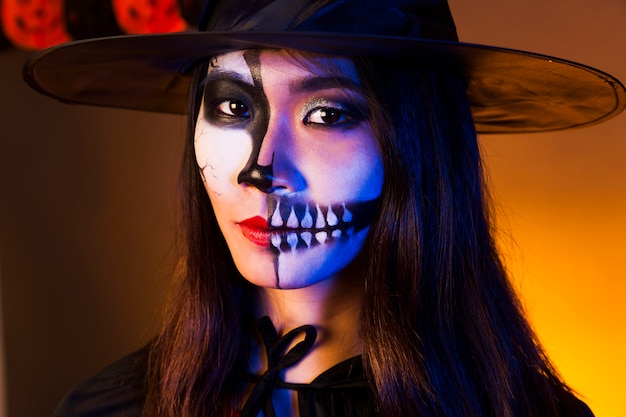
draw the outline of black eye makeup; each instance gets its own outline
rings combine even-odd
[[[258,109],[259,104],[259,100],[256,96],[258,93],[254,87],[245,81],[243,81],[238,77],[234,77],[229,74],[223,74],[219,73],[215,75],[209,75],[205,81],[204,90],[204,119],[210,123],[222,126],[232,126],[245,125],[252,117],[255,109]]]
[[[305,101],[299,110],[298,116],[301,123],[310,127],[330,129],[334,128],[349,129],[357,126],[367,119],[369,114],[367,102],[360,93],[352,88],[344,89],[338,86],[333,78],[324,78],[318,77],[312,81],[307,79],[302,84],[292,88],[292,94],[304,97]],[[262,88],[253,84],[241,74],[234,72],[216,71],[207,75],[204,84],[204,119],[213,125],[228,127],[246,127],[254,118],[262,113],[269,116],[269,107]]]
[[[304,124],[316,127],[340,127],[347,128],[357,125],[367,119],[366,106],[359,102],[355,104],[351,102],[343,100],[330,100],[323,98],[313,98],[304,104],[300,112],[300,118]]]

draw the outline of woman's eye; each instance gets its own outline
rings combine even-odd
[[[336,108],[330,107],[323,107],[321,108],[313,109],[306,117],[304,121],[307,124],[312,124],[335,125],[342,124],[351,120],[345,111]]]
[[[216,105],[216,110],[220,113],[227,116],[241,118],[248,118],[250,115],[248,106],[242,102],[237,100],[233,100],[229,99],[221,102]]]

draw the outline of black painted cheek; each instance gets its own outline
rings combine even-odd
[[[270,165],[263,166],[258,163],[261,147],[269,126],[270,112],[268,99],[263,90],[263,86],[260,71],[260,52],[256,51],[245,51],[244,56],[252,75],[256,97],[254,109],[254,116],[247,129],[251,137],[252,143],[252,152],[245,166],[239,174],[237,179],[239,184],[244,183],[250,184],[266,194],[271,190],[273,183],[273,156]]]
[[[270,109],[269,102],[263,88],[261,74],[260,51],[245,51],[243,56],[250,70],[253,80],[253,88],[255,93],[255,97],[253,105],[254,111],[253,118],[247,129],[250,135],[252,142],[252,152],[246,164],[238,176],[237,180],[239,184],[246,183],[255,187],[265,193],[270,193],[273,183],[273,154],[270,165],[264,166],[259,164],[258,161],[263,141],[268,131],[270,116]],[[275,285],[279,290],[281,287],[279,271],[278,251],[270,246],[270,250],[274,253],[273,260],[275,276]]]

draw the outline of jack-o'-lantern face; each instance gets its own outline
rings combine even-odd
[[[113,7],[119,26],[127,33],[133,34],[162,33],[173,32],[185,30],[186,26],[185,22],[181,17],[177,2],[174,0],[113,0]]]
[[[14,45],[26,49],[41,49],[71,40],[66,30],[64,19],[64,0],[2,0],[2,24],[6,36]]]

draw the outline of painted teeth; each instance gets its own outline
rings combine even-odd
[[[350,223],[353,219],[353,213],[347,209],[344,202],[341,206],[326,206],[326,213],[317,203],[314,209],[308,205],[291,206],[290,208],[282,207],[280,201],[277,201],[276,206],[270,218],[270,226],[277,228],[284,226],[291,229],[321,229],[334,228],[340,225],[340,223]]]
[[[324,220],[324,216],[319,206],[317,204],[316,206],[317,214],[316,218],[316,222],[315,226],[317,229],[321,229],[327,226]]]
[[[324,231],[320,231],[322,232],[317,232],[315,235],[317,241],[321,244],[325,243],[325,242],[327,239],[328,233]]]
[[[301,224],[302,228],[306,228],[307,229],[312,228],[313,224],[313,219],[311,215],[309,210],[309,206],[307,205],[305,210],[305,214],[302,220]]]
[[[334,206],[328,205],[322,208],[318,205],[313,206],[308,204],[281,205],[281,201],[277,200],[276,205],[269,221],[272,228],[286,228],[283,233],[272,233],[270,241],[272,246],[280,252],[294,251],[303,248],[308,248],[334,240],[346,238],[352,236],[354,232],[354,226],[345,231],[346,226],[353,221],[353,213],[347,209],[345,203]]]
[[[354,234],[354,228],[351,228],[343,232],[341,229],[335,229],[329,232],[324,230],[313,233],[309,231],[299,232],[289,232],[285,234],[272,234],[270,240],[272,246],[280,252],[294,251],[303,248],[308,248],[331,241],[349,237]]]
[[[348,223],[352,221],[353,216],[351,212],[346,208],[345,203],[342,203],[342,205],[344,212],[342,217],[342,221],[345,223]]]
[[[333,227],[337,225],[339,221],[338,217],[336,215],[332,210],[332,206],[328,206],[327,218],[327,222],[329,226]]]
[[[296,249],[298,242],[298,235],[295,233],[289,233],[287,236],[287,242],[289,245],[292,251]]]
[[[309,248],[311,245],[313,234],[310,232],[302,232],[300,236],[306,244]]]
[[[280,215],[280,210],[279,212],[280,206],[280,202],[277,202],[277,205],[275,210],[271,218],[271,223],[270,221],[271,226],[276,227],[280,227],[283,225],[283,221]]]
[[[278,235],[271,235],[271,242],[274,247],[279,248],[282,240],[280,236]]]
[[[289,217],[287,220],[287,224],[286,224],[288,228],[298,228],[299,226],[299,222],[294,210],[293,206],[291,209],[291,211]]]

